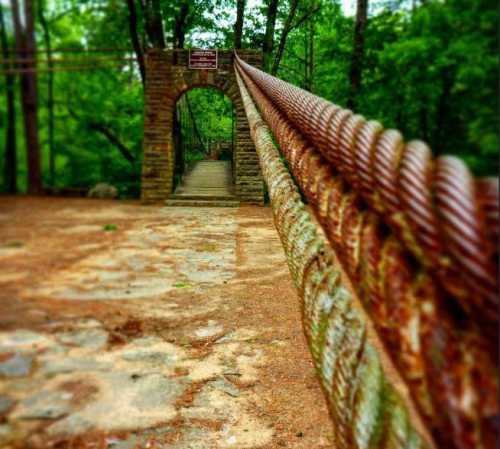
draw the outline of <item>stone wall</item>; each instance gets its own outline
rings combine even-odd
[[[233,172],[236,196],[244,203],[262,204],[264,196],[262,179],[258,159],[252,139],[235,75],[233,61],[233,50],[218,50],[218,70],[193,70],[188,68],[188,50],[167,50],[151,49],[146,56],[146,76],[144,130],[144,150],[141,197],[144,203],[156,203],[166,200],[172,191],[175,160],[175,153],[173,135],[173,117],[176,102],[183,93],[195,87],[213,87],[219,89],[232,100],[236,113],[236,125],[235,146],[233,156]],[[253,50],[240,50],[238,53],[242,59],[259,68],[262,62],[261,52]]]

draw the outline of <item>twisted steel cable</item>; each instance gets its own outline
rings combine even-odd
[[[464,311],[476,320],[480,319],[495,327],[498,319],[498,259],[491,256],[493,229],[498,227],[498,218],[488,211],[488,203],[482,202],[484,183],[475,182],[465,164],[455,157],[442,157],[434,160],[423,142],[405,142],[397,130],[384,130],[379,123],[368,121],[363,117],[265,73],[255,68],[236,57],[236,64],[265,94],[273,104],[312,145],[319,150],[334,170],[357,192],[361,194],[367,207],[379,213],[417,260],[429,267],[445,289],[456,299]],[[490,198],[498,195],[498,187],[491,182],[488,186]]]
[[[237,69],[274,134],[302,191],[315,210],[345,268],[369,311],[379,334],[384,340],[393,359],[409,386],[421,413],[443,447],[470,448],[482,447],[489,448],[496,435],[492,419],[498,411],[495,401],[498,389],[492,345],[474,322],[464,324],[448,311],[446,299],[424,268],[432,268],[431,264],[424,265],[423,269],[416,267],[397,239],[385,230],[380,215],[365,210],[361,198],[374,193],[363,190],[366,170],[355,171],[344,162],[344,169],[350,185],[356,185],[355,175],[359,174],[359,190],[347,188],[346,184],[319,152],[307,142],[241,67],[237,64]],[[400,171],[406,191],[416,190],[418,201],[425,206],[429,199],[428,189],[420,188],[430,183],[428,166],[431,152],[422,144],[414,142],[407,146]],[[378,122],[362,122],[359,117],[340,113],[337,107],[329,106],[329,115],[337,118],[337,123],[346,120],[350,122],[341,135],[340,141],[344,148],[358,128],[363,148],[373,146],[377,136],[384,134]],[[487,180],[480,201],[492,223],[495,219],[497,190],[492,180]],[[423,207],[415,210],[424,216],[416,215],[414,220],[422,229],[423,239],[431,247],[438,246],[439,239],[433,240],[433,226],[428,226],[425,213],[427,209]],[[397,132],[386,133],[384,142],[385,148],[395,148],[402,139]],[[380,170],[391,172],[391,150],[379,157]],[[387,198],[393,201],[388,207],[394,207],[396,201],[389,178]],[[405,237],[405,244],[416,244],[411,234]],[[321,373],[325,382],[333,382],[324,369]],[[366,155],[357,166],[368,167]],[[412,196],[401,194],[401,204]],[[378,204],[376,211],[384,210],[385,204]],[[313,355],[323,349],[311,347]],[[297,277],[297,262],[291,272]],[[317,326],[313,319],[309,326]]]
[[[268,188],[276,226],[282,242],[293,279],[301,295],[304,328],[335,425],[335,447],[339,449],[383,448],[390,449],[404,448],[425,449],[434,447],[432,439],[423,428],[404,392],[397,387],[398,379],[388,373],[388,365],[375,346],[373,331],[359,308],[339,265],[326,240],[302,201],[299,193],[273,142],[268,128],[255,107],[242,81],[238,78],[243,101],[263,173]],[[288,135],[287,129],[281,128],[283,139]],[[280,121],[279,115],[274,113],[274,121]]]

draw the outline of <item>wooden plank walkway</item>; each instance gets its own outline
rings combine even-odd
[[[223,161],[207,160],[198,162],[191,170],[184,175],[182,181],[176,189],[174,193],[167,201],[167,206],[207,206],[234,207],[239,205],[239,202],[235,196],[233,183],[231,161]]]

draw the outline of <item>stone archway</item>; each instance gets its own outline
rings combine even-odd
[[[177,100],[182,94],[195,87],[213,87],[220,90],[232,100],[234,107],[237,121],[233,159],[233,172],[236,195],[241,202],[246,203],[262,204],[264,199],[263,183],[257,156],[252,140],[234,71],[233,61],[234,55],[232,50],[218,50],[218,68],[214,70],[197,70],[188,68],[189,50],[165,50],[153,49],[148,52],[146,59],[146,76],[144,130],[144,146],[141,197],[144,203],[154,203],[166,200],[172,192],[175,161],[175,154],[173,130],[173,116]],[[240,57],[255,66],[261,66],[261,52],[252,50],[238,50]]]

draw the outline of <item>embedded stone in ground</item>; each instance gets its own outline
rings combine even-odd
[[[92,373],[94,381],[99,390],[93,400],[80,409],[50,426],[48,430],[52,434],[76,434],[83,433],[93,428],[97,428],[107,431],[134,429],[146,429],[167,422],[175,417],[176,413],[174,403],[184,390],[184,386],[178,381],[156,373],[146,374],[137,374],[126,372],[106,372],[104,373]]]
[[[216,321],[210,320],[206,326],[199,328],[194,331],[194,336],[198,338],[208,338],[216,335],[221,333],[224,329],[222,325],[218,324]]]
[[[19,377],[28,375],[31,369],[32,363],[32,357],[27,355],[16,352],[17,353],[0,353],[0,376],[11,377]]]
[[[64,333],[58,334],[58,340],[65,344],[83,347],[96,350],[101,349],[106,345],[108,336],[107,332],[105,330],[96,328],[90,328]]]
[[[72,394],[68,392],[62,391],[46,392],[44,391],[22,401],[16,408],[12,416],[18,419],[54,419],[59,418],[71,411],[71,404]]]
[[[147,363],[160,366],[162,365],[167,366],[172,366],[176,360],[176,356],[166,353],[159,351],[153,351],[145,349],[136,349],[127,351],[122,354],[122,358],[127,361],[134,362],[140,362]]]
[[[78,358],[68,358],[49,360],[45,362],[41,369],[41,372],[48,376],[52,376],[57,374],[74,372],[89,371],[104,371],[111,368],[111,363],[99,361],[94,358]]]

